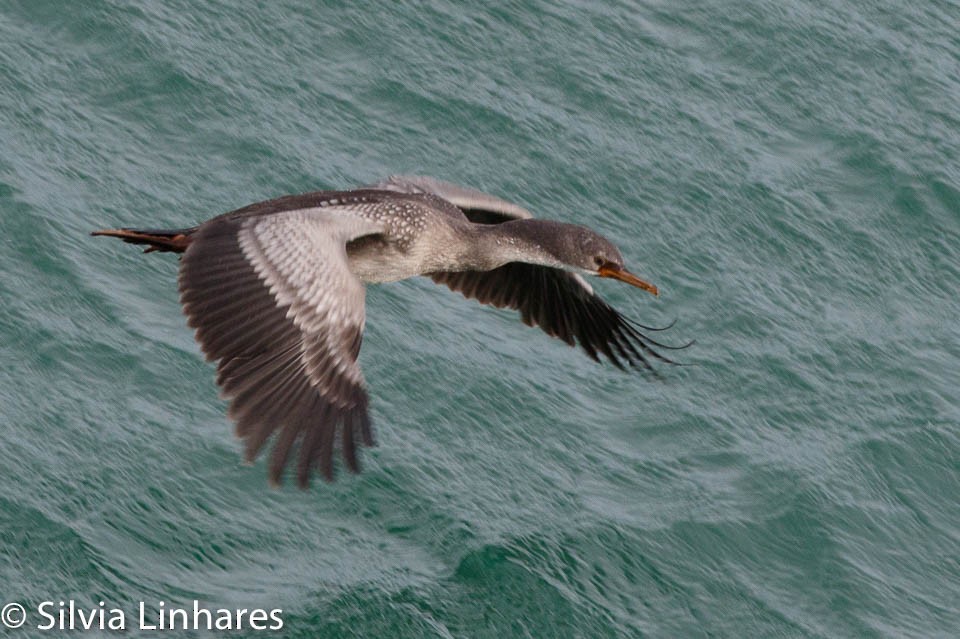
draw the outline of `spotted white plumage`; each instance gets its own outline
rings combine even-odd
[[[462,210],[484,211],[497,214],[506,219],[530,219],[534,216],[526,209],[516,204],[478,190],[427,176],[392,175],[370,186],[374,188],[404,193],[432,194],[450,202]]]

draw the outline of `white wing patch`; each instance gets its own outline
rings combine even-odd
[[[361,281],[349,270],[345,246],[351,239],[385,230],[383,226],[359,216],[351,207],[332,207],[298,210],[248,220],[239,231],[238,240],[241,250],[282,308],[287,307],[286,315],[304,335],[301,357],[311,384],[332,400],[341,401],[331,384],[339,383],[338,377],[345,377],[352,384],[363,385],[363,377],[351,351],[354,340],[362,333],[365,321],[365,290]]]

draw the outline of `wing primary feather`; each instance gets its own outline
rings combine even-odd
[[[252,463],[271,435],[288,421],[290,417],[290,409],[297,397],[298,393],[302,393],[308,384],[302,375],[295,375],[285,381],[284,385],[278,387],[278,392],[267,395],[261,395],[252,401],[243,415],[238,416],[238,420],[245,431],[249,433],[245,442],[245,460]]]
[[[341,432],[341,441],[342,453],[344,461],[351,472],[356,473],[360,473],[360,466],[356,451],[355,435],[358,428],[358,422],[355,409],[347,412]]]
[[[300,488],[308,488],[311,471],[315,467],[318,453],[323,447],[323,440],[327,432],[333,432],[336,424],[328,423],[331,419],[330,405],[322,405],[316,415],[311,416],[314,421],[313,428],[307,428],[300,447],[297,471],[297,483]]]
[[[296,421],[291,420],[286,422],[282,427],[279,435],[273,446],[270,456],[268,475],[271,484],[278,486],[282,483],[283,471],[286,465],[292,447],[300,432],[300,424]]]
[[[323,427],[320,438],[319,447],[314,454],[314,458],[319,458],[319,466],[322,475],[327,482],[332,482],[335,477],[335,473],[333,461],[333,454],[335,434],[335,429],[333,423],[328,427]]]

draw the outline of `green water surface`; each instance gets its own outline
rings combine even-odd
[[[28,622],[9,637],[59,636],[37,628],[44,600],[123,609],[134,622],[136,605],[282,609],[284,637],[957,637],[960,626],[960,8],[952,2],[512,2],[160,2],[5,0],[0,5],[0,602],[24,604]],[[86,235],[101,226],[184,227],[235,207],[282,194],[363,184],[392,173],[421,173],[475,186],[521,203],[540,216],[589,225],[617,241],[631,269],[661,287],[659,300],[614,282],[596,282],[596,289],[626,316],[647,324],[676,323],[663,340],[698,342],[656,378],[600,365],[518,321],[515,313],[480,307],[424,279],[369,288],[363,364],[380,446],[364,455],[365,473],[302,490],[268,488],[264,461],[245,467],[212,375],[179,311],[175,259]],[[179,630],[156,637],[224,636],[216,632]],[[245,628],[232,636],[270,635]],[[100,629],[77,636],[118,636]]]

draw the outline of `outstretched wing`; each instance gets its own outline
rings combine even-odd
[[[348,241],[382,231],[382,227],[354,214],[348,206],[290,210],[267,216],[215,218],[199,228],[181,262],[179,284],[182,307],[208,360],[218,360],[217,382],[230,402],[229,415],[235,420],[237,435],[245,440],[245,458],[251,462],[274,432],[278,433],[270,458],[269,475],[272,482],[279,482],[295,444],[299,443],[297,481],[304,488],[316,466],[328,481],[333,479],[333,450],[338,442],[349,469],[358,471],[357,444],[373,445],[365,385],[357,360],[365,321],[363,284],[348,269],[345,246]]]
[[[634,325],[595,294],[580,276],[562,270],[543,266],[514,262],[490,271],[444,272],[429,274],[433,280],[480,302],[498,307],[518,310],[523,321],[530,326],[538,326],[549,335],[561,339],[571,346],[578,344],[593,360],[599,360],[598,354],[604,355],[618,367],[624,368],[624,363],[651,369],[649,357],[672,363],[672,361],[655,351],[652,346],[664,346],[646,336],[638,329],[647,328]]]

